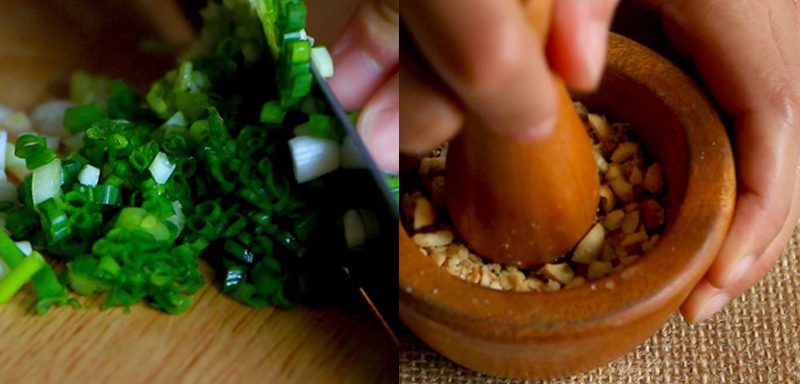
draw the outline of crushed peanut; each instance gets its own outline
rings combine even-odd
[[[419,196],[414,201],[414,217],[413,226],[415,230],[418,230],[429,226],[434,224],[435,213],[433,206],[426,198]]]
[[[443,145],[421,161],[418,170],[419,181],[410,184],[417,186],[403,195],[401,205],[406,228],[413,228],[413,240],[424,254],[430,256],[434,263],[458,278],[492,289],[523,292],[536,291],[550,292],[578,287],[632,265],[655,247],[665,223],[665,210],[658,201],[664,191],[664,177],[662,167],[647,157],[638,143],[629,139],[623,124],[609,122],[605,116],[589,113],[581,103],[575,103],[575,107],[593,141],[593,154],[600,176],[598,215],[593,225],[571,253],[536,270],[523,270],[490,262],[473,253],[455,237],[447,220],[445,205],[445,176],[447,145]],[[613,290],[613,281],[607,281],[604,286]]]

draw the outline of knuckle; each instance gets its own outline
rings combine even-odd
[[[362,33],[366,37],[366,41],[363,41],[366,54],[376,63],[383,67],[389,67],[393,66],[399,54],[399,27],[400,21],[399,0],[370,0],[362,5],[359,15]]]
[[[489,95],[506,86],[525,69],[525,55],[526,49],[525,44],[520,35],[506,25],[498,25],[494,30],[477,37],[471,45],[463,52],[460,59],[461,67],[456,75],[464,91],[477,96]]]
[[[793,83],[788,78],[782,77],[772,82],[766,98],[767,108],[772,113],[778,124],[782,127],[786,127],[795,133],[800,129],[800,97]]]

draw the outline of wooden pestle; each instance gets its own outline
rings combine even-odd
[[[498,263],[520,267],[536,267],[555,260],[573,248],[591,226],[597,210],[599,178],[592,153],[590,140],[562,81],[556,79],[559,101],[559,110],[554,131],[544,139],[521,143],[488,130],[475,118],[468,118],[460,135],[451,142],[447,154],[446,181],[448,210],[454,226],[461,237],[474,252]],[[531,25],[542,39],[546,43],[553,0],[530,0],[524,6]]]

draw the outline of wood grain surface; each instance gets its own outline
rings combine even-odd
[[[59,308],[44,316],[32,314],[33,295],[28,289],[0,308],[0,383],[384,383],[398,381],[396,348],[351,289],[339,288],[341,299],[325,308],[302,308],[292,311],[247,308],[220,294],[211,283],[194,297],[196,304],[188,313],[177,316],[166,315],[144,306],[133,307],[128,315],[119,309],[100,311],[94,301],[86,301],[83,309]],[[193,36],[188,26],[168,15],[180,15],[170,2],[149,1],[127,2],[119,0],[99,1],[53,0],[16,1],[0,0],[0,103],[17,108],[29,108],[39,102],[65,94],[70,73],[78,68],[122,77],[143,86],[173,64],[171,52],[141,52],[142,42],[165,41],[171,44],[184,43]],[[330,23],[340,28],[345,11]],[[203,267],[208,282],[212,280],[212,271]],[[322,1],[310,1],[310,14],[315,15],[314,4]],[[154,8],[161,17],[148,17]],[[347,8],[355,1],[344,1]]]

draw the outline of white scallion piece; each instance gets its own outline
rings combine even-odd
[[[61,192],[62,178],[61,171],[62,171],[60,158],[55,160],[34,170],[32,177],[32,186],[33,204],[37,205],[49,199],[59,196]]]
[[[0,180],[6,180],[7,178],[5,170],[6,168],[6,152],[8,140],[8,132],[0,130]]]
[[[295,177],[298,183],[304,183],[338,169],[340,164],[340,157],[339,144],[334,141],[306,136],[300,136],[289,140],[289,146],[293,161],[293,166]]]
[[[80,133],[70,136],[64,139],[62,143],[67,150],[72,151],[76,151],[80,149],[83,145],[83,141],[85,137],[85,132],[80,132]]]
[[[5,162],[5,166],[7,171],[14,175],[18,180],[23,180],[30,172],[26,167],[25,160],[15,156],[15,148],[14,144],[10,143],[6,143]]]
[[[343,226],[346,243],[349,249],[354,249],[363,245],[369,240],[377,238],[379,234],[379,225],[376,216],[371,212],[363,210],[349,209],[343,216]]]
[[[348,136],[343,139],[340,151],[341,151],[341,167],[348,169],[367,169],[368,167],[366,162],[360,154],[352,137]]]
[[[182,112],[178,111],[166,121],[163,125],[167,127],[172,126],[186,127],[187,123],[185,118]]]
[[[349,249],[353,249],[363,245],[366,241],[366,231],[364,227],[364,224],[358,211],[352,209],[347,211],[346,211],[343,217],[343,226],[346,243]]]
[[[173,201],[171,204],[175,214],[167,218],[166,217],[166,221],[173,223],[177,227],[179,231],[183,230],[185,223],[185,216],[182,210],[183,207],[179,201]]]
[[[32,131],[32,125],[29,118],[25,113],[21,112],[14,112],[0,120],[0,128],[9,132],[18,135],[18,136],[24,133],[28,133]]]
[[[59,152],[60,147],[61,143],[61,138],[56,136],[51,136],[45,135],[46,143],[47,147],[50,149],[55,152]]]
[[[295,136],[308,136],[310,133],[310,126],[308,122],[297,125],[293,130],[294,137]]]
[[[75,104],[66,100],[55,100],[43,103],[36,107],[31,114],[31,121],[33,125],[33,129],[42,134],[60,138],[66,138],[71,134],[64,126],[63,122],[66,109],[73,107]]]
[[[0,179],[0,202],[16,202],[18,197],[16,186],[15,186],[5,178]]]
[[[4,105],[0,105],[0,120],[4,120],[5,118],[13,113],[13,110],[10,108]]]
[[[307,33],[305,29],[301,29],[300,31],[290,33],[285,36],[284,39],[299,40],[308,40],[310,41],[312,46],[313,46],[313,38],[310,37]]]
[[[93,187],[97,185],[99,181],[101,172],[99,168],[86,164],[81,170],[78,177],[79,183],[83,185]]]
[[[311,58],[313,62],[320,74],[325,78],[329,78],[334,76],[334,66],[333,61],[329,52],[326,47],[322,46],[312,48],[311,54]]]
[[[29,256],[32,252],[33,250],[32,245],[30,242],[26,241],[20,241],[15,243],[16,245],[25,256]]]
[[[165,153],[159,152],[149,167],[149,171],[150,171],[155,181],[159,184],[163,184],[167,182],[176,168],[175,164],[171,163],[169,159]]]

